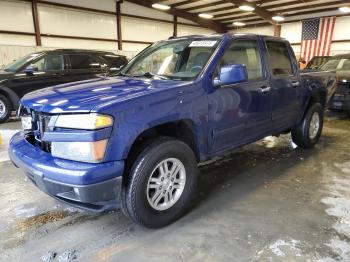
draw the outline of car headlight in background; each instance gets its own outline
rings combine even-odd
[[[56,157],[71,160],[85,162],[93,163],[100,162],[103,160],[105,153],[108,140],[106,139],[98,141],[90,142],[52,142],[51,147],[51,153],[53,157]]]
[[[59,115],[56,120],[54,124],[54,127],[66,128],[77,129],[96,130],[97,129],[109,127],[113,125],[113,119],[111,116],[98,114],[93,113],[95,114],[79,114],[63,115]]]

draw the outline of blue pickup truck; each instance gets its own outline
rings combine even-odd
[[[267,136],[291,132],[294,143],[303,148],[312,148],[318,141],[322,131],[324,110],[327,99],[327,90],[332,89],[335,82],[334,74],[326,72],[300,74],[291,46],[286,40],[274,37],[245,34],[222,34],[218,35],[199,35],[175,38],[155,43],[140,53],[116,76],[88,80],[56,86],[28,94],[21,101],[18,113],[21,117],[23,130],[15,135],[10,142],[9,153],[14,164],[22,169],[38,188],[55,198],[69,204],[93,211],[102,211],[120,206],[125,215],[136,223],[153,228],[162,227],[181,217],[188,208],[196,188],[198,173],[197,164]]]

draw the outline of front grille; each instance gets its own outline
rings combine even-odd
[[[27,141],[36,146],[40,147],[43,151],[47,152],[51,152],[51,143],[49,142],[42,141],[45,132],[50,131],[49,124],[52,115],[47,114],[35,111],[31,109],[21,107],[18,113],[19,113],[20,116],[27,115],[31,115],[32,119],[32,130],[27,131],[26,134]]]
[[[32,114],[34,123],[35,121],[36,123],[36,127],[37,127],[36,131],[37,131],[35,135],[35,139],[39,142],[42,149],[47,152],[51,152],[51,143],[49,142],[42,141],[42,139],[44,135],[45,132],[49,131],[49,122],[51,118],[51,116],[47,114],[44,114],[33,111]]]

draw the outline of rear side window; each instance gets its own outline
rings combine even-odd
[[[91,68],[91,60],[89,55],[79,54],[70,54],[68,55],[70,60],[71,65],[71,69],[87,69]]]
[[[107,61],[110,67],[115,68],[119,68],[127,64],[127,60],[126,58],[122,56],[108,55],[103,55],[102,58]]]
[[[266,41],[266,44],[268,52],[269,65],[271,70],[271,72],[274,76],[293,75],[293,71],[291,62],[286,44],[282,42],[272,41]]]
[[[235,40],[225,52],[221,59],[220,66],[224,65],[235,64],[243,64],[246,66],[248,75],[248,80],[255,80],[263,78],[261,58],[260,55],[257,41],[253,40]]]
[[[350,68],[350,60],[349,59],[345,59],[344,63],[343,64],[341,69],[344,70],[349,70]]]

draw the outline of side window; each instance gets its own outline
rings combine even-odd
[[[104,55],[103,58],[104,59],[106,60],[111,68],[119,68],[127,64],[127,60],[122,56],[108,55]]]
[[[63,56],[61,55],[45,55],[45,56],[41,58],[41,59],[34,63],[32,64],[35,65],[38,69],[38,71],[43,71],[58,70],[62,70],[63,68]]]
[[[291,62],[286,44],[282,42],[272,41],[266,41],[266,44],[268,52],[268,56],[269,64],[271,71],[271,72],[274,76],[293,75],[293,70]]]
[[[100,57],[96,54],[91,54],[90,57],[91,61],[90,59],[90,68],[94,68],[98,69],[99,68],[106,67],[107,65],[106,61],[105,61]]]
[[[70,60],[71,65],[71,69],[87,69],[91,68],[91,62],[90,57],[89,55],[79,54],[70,54],[68,55]]]
[[[346,59],[343,64],[342,68],[340,69],[345,70],[349,70],[350,68],[350,60],[348,59]]]
[[[243,64],[246,66],[248,75],[248,80],[255,80],[263,78],[261,58],[260,55],[257,41],[253,40],[235,40],[225,52],[219,64],[219,66],[227,65],[232,64]]]

